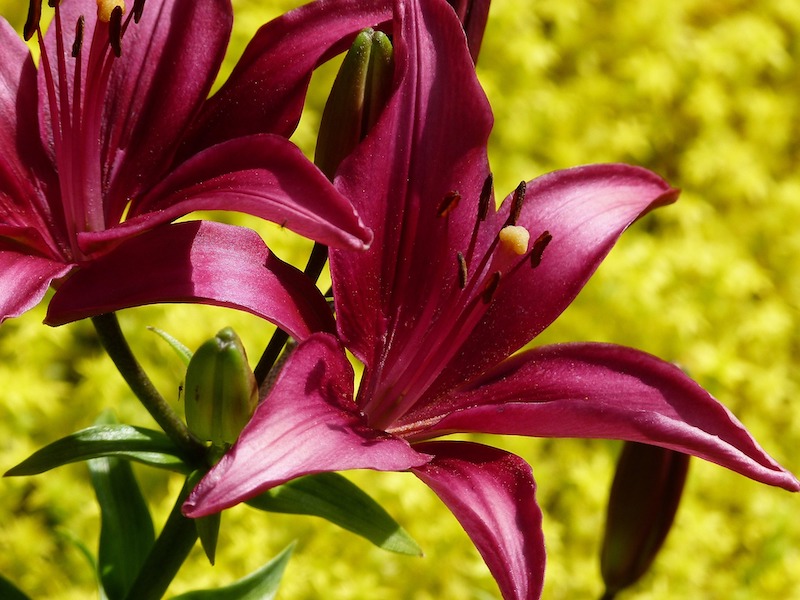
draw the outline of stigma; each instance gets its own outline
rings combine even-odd
[[[125,5],[124,0],[97,0],[97,4],[98,10],[97,14],[99,20],[105,23],[109,23],[112,17],[112,13],[119,7],[121,13],[124,13],[125,9]]]
[[[523,255],[527,252],[530,239],[530,233],[524,227],[516,225],[510,225],[502,228],[498,234],[500,245],[502,248],[519,256]]]

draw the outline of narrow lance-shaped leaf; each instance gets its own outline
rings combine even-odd
[[[6,600],[30,600],[30,598],[16,587],[13,583],[1,575],[0,576],[0,597]]]
[[[66,464],[96,458],[113,456],[122,457],[156,467],[187,474],[189,469],[181,457],[180,451],[162,432],[121,424],[107,424],[89,427],[54,442],[37,451],[27,459],[6,472],[4,476],[25,476],[38,474]]]
[[[193,591],[176,596],[172,600],[272,600],[276,595],[284,571],[294,547],[294,542],[260,569],[229,586],[217,589]]]
[[[154,529],[150,514],[129,462],[117,457],[103,457],[89,460],[88,465],[92,482],[101,511],[101,527],[98,558],[98,567],[103,589],[110,600],[122,599],[130,588],[155,541]],[[115,417],[107,411],[98,419],[98,423],[114,424]]]
[[[321,517],[343,528],[367,539],[380,548],[397,553],[420,556],[422,552],[419,546],[399,524],[373,499],[353,483],[344,477],[335,473],[321,473],[300,478],[266,492],[250,500],[247,504],[261,510],[282,513],[312,515]]]

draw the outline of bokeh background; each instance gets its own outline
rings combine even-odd
[[[800,6],[793,0],[652,0],[567,0],[563,2],[494,0],[478,71],[497,119],[490,150],[498,193],[552,169],[599,161],[624,161],[654,169],[684,191],[678,203],[653,213],[632,227],[572,306],[536,343],[595,339],[634,346],[680,364],[734,412],[781,463],[800,473],[798,304],[800,300],[800,176],[796,170],[800,157]],[[438,498],[410,474],[349,473],[396,517],[425,549],[423,559],[389,554],[319,519],[266,514],[241,506],[225,513],[216,567],[211,568],[198,550],[181,571],[170,592],[227,584],[261,565],[295,539],[298,543],[278,597],[286,599],[494,599],[500,594],[478,554]],[[633,599],[702,598],[715,599],[800,598],[800,498],[750,481],[718,467],[695,460],[674,529],[652,572],[624,597]],[[55,329],[42,326],[42,307],[0,327],[0,470],[6,470],[43,445],[91,423],[104,408],[112,407],[123,421],[153,427],[100,349],[90,325],[84,322]],[[98,512],[84,465],[72,465],[38,477],[0,480],[0,571],[34,598],[96,598],[95,576],[73,540],[97,548]],[[493,438],[491,442],[520,454],[532,464],[544,510],[548,558],[545,599],[598,598],[602,590],[597,558],[606,498],[618,444],[600,441]],[[222,308],[165,306],[134,309],[119,314],[124,330],[164,395],[176,401],[183,368],[170,349],[144,327],[159,326],[194,348],[226,324],[236,327],[255,360],[269,336],[269,324]],[[233,0],[236,22],[226,70],[233,64],[257,26],[300,2],[259,0]],[[181,483],[179,478],[135,467],[159,528]],[[309,153],[333,68],[328,66],[315,79],[306,116],[295,139]],[[281,256],[302,264],[309,245],[274,227],[251,222]],[[0,0],[0,13],[21,30],[26,2]]]

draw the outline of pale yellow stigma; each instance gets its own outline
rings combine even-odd
[[[125,8],[124,0],[97,0],[98,14],[98,19],[103,22],[107,23],[111,20],[111,15],[114,9],[119,6],[124,14]]]
[[[530,236],[529,232],[523,226],[509,225],[500,230],[498,237],[499,237],[500,245],[505,249],[518,255],[522,255],[527,253]]]

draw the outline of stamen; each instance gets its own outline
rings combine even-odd
[[[459,284],[460,289],[465,289],[467,283],[468,275],[466,260],[461,252],[457,252],[457,259],[459,271],[458,270]]]
[[[500,230],[498,235],[501,247],[519,256],[523,255],[527,252],[530,234],[523,226],[509,225]]]
[[[552,240],[552,236],[548,231],[544,231],[534,242],[531,252],[531,264],[532,268],[538,267],[541,262],[543,253],[546,248]]]
[[[42,0],[31,0],[29,4],[29,9],[25,25],[24,24],[23,34],[25,41],[30,40],[37,30],[38,30],[41,17],[41,10]]]
[[[133,11],[134,22],[138,24],[142,16],[143,11],[145,2],[145,0],[135,0],[134,4]]]
[[[84,33],[85,23],[85,19],[82,14],[77,21],[76,26],[76,30],[75,39],[73,43],[71,55],[73,58],[77,58],[79,56],[82,45]]]
[[[60,4],[60,0],[48,0],[48,5],[50,8],[54,8],[58,5]]]
[[[109,23],[115,10],[120,9],[123,13],[125,8],[124,0],[97,0],[97,4],[98,10],[97,15],[99,20],[106,23]]]
[[[493,174],[489,173],[484,182],[480,195],[479,202],[478,221],[481,222],[487,218],[491,199],[493,191]]]
[[[499,285],[501,274],[499,271],[495,271],[491,276],[486,283],[483,290],[481,294],[482,300],[485,304],[489,304],[491,300]]]
[[[121,55],[122,23],[123,8],[119,6],[115,6],[111,13],[109,24],[109,42],[114,54],[118,59]]]
[[[446,194],[440,203],[437,212],[437,217],[444,217],[450,214],[458,205],[461,199],[461,194],[456,191],[451,191]]]
[[[512,199],[511,207],[508,219],[506,225],[515,225],[520,215],[525,198],[526,190],[526,181],[521,181],[514,193]]]

